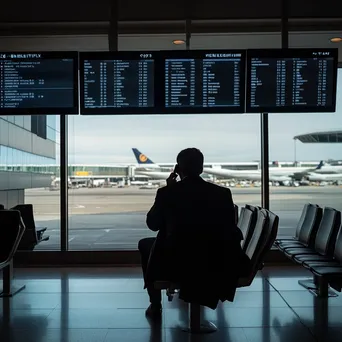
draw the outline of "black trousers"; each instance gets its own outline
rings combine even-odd
[[[144,238],[139,241],[138,246],[139,251],[141,256],[142,269],[143,271],[144,279],[146,279],[146,274],[148,262],[151,250],[156,238]],[[161,290],[157,290],[152,286],[147,286],[147,290],[149,295],[151,304],[158,305],[161,303]]]

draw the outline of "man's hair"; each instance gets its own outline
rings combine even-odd
[[[204,156],[200,150],[196,148],[188,148],[183,150],[178,154],[177,159],[177,163],[184,174],[184,175],[189,176],[199,176],[203,171]]]

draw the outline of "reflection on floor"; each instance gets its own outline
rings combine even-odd
[[[161,324],[153,324],[144,317],[144,310],[148,305],[148,298],[142,287],[142,279],[140,270],[136,268],[115,268],[95,269],[91,268],[73,269],[24,269],[16,271],[16,282],[26,283],[26,289],[10,300],[0,299],[0,341],[9,342],[103,342],[122,341],[157,342],[162,341],[173,342],[196,341],[253,342],[288,342],[325,341],[330,342],[341,341],[342,327],[342,296],[320,300],[298,285],[297,280],[310,275],[301,269],[289,267],[265,268],[250,287],[238,290],[234,303],[224,302],[216,311],[204,310],[205,319],[211,320],[219,327],[218,332],[208,335],[190,335],[180,330],[178,326],[187,320],[187,306],[176,298],[172,302],[168,302],[166,297],[163,298],[163,319]]]

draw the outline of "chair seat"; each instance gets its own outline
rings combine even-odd
[[[277,239],[275,242],[276,245],[284,243],[292,242],[297,241],[297,239],[293,237],[289,238],[287,238]]]
[[[306,248],[306,246],[300,242],[298,241],[292,241],[294,242],[289,242],[285,243],[285,242],[278,245],[277,246],[279,249],[283,251],[289,248]]]
[[[293,260],[297,263],[303,265],[304,262],[309,261],[307,262],[314,261],[328,261],[332,260],[332,257],[328,257],[327,259],[321,259],[321,257],[323,256],[316,252],[315,254],[305,254],[303,255],[301,254],[294,256]]]
[[[284,249],[284,253],[287,257],[292,258],[295,256],[300,255],[317,255],[317,253],[315,250],[305,247],[298,247],[296,248],[289,248],[285,250]]]
[[[331,279],[341,278],[342,280],[342,266],[330,267],[324,267],[320,266],[322,267],[316,267],[311,269],[314,274],[318,276],[323,276],[328,278]]]
[[[312,269],[320,267],[337,267],[342,266],[339,262],[333,260],[329,261],[314,261],[302,263],[305,268]]]
[[[327,256],[321,255],[317,253],[316,255],[299,255],[294,258],[296,262],[300,263],[301,261],[303,264],[307,262],[318,261],[329,261],[333,260],[333,258],[329,256]]]

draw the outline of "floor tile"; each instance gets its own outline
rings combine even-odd
[[[143,293],[70,293],[62,296],[65,300],[56,308],[61,309],[121,309],[146,309],[149,305],[149,298],[147,294]]]
[[[17,294],[12,298],[10,298],[10,304],[12,309],[20,309],[24,310],[35,309],[54,309],[60,304],[61,300],[61,294],[57,293],[39,293],[41,294],[33,293],[26,293],[22,292]],[[1,298],[0,301],[1,304]]]
[[[311,307],[306,307],[302,308],[298,307],[294,307],[294,310],[304,324],[309,327],[342,327],[342,307],[337,307],[335,306],[326,308],[317,306],[315,309]]]
[[[149,329],[110,329],[106,337],[105,342],[113,342],[117,341],[128,342],[161,342],[165,341],[165,330],[160,327],[152,327]]]
[[[202,318],[211,321],[220,328],[237,327],[252,327],[275,326],[283,326],[300,325],[300,322],[294,313],[288,308],[265,308],[262,307],[258,308],[235,308],[211,310],[203,310]],[[169,328],[173,328],[187,321],[187,312],[184,310],[172,309],[164,310],[165,322],[165,327]]]
[[[36,326],[36,330],[24,330],[16,329],[6,333],[0,334],[0,340],[6,342],[104,342],[106,337],[108,333],[108,329],[94,329],[85,329],[81,330],[77,329],[70,329],[66,330],[56,329],[40,329]]]
[[[329,307],[336,306],[342,307],[342,296],[333,297],[325,298],[318,298],[312,293],[308,291],[281,291],[280,294],[288,304],[292,307],[306,307],[323,306],[325,305]]]
[[[304,287],[299,284],[298,285],[298,280],[311,279],[313,278],[311,277],[294,277],[288,278],[284,277],[278,278],[273,278],[273,277],[268,279],[269,283],[278,291],[308,291]]]
[[[48,321],[48,317],[52,312],[54,310],[33,310],[11,310],[9,314],[2,314],[0,317],[0,327],[5,330],[9,327],[12,329],[30,329],[33,327],[47,327]]]
[[[232,328],[228,329],[226,328],[220,329],[216,332],[210,334],[198,335],[196,334],[192,335],[188,333],[176,328],[177,329],[166,329],[166,342],[215,342],[248,342],[248,341],[242,328]]]
[[[315,342],[316,340],[313,335],[308,328],[304,327],[297,326],[293,327],[281,327],[276,327],[251,328],[242,328],[245,334],[248,342],[293,342],[299,341],[302,342]]]
[[[245,291],[241,292],[236,292],[235,298],[233,302],[226,301],[222,303],[222,302],[219,303],[219,307],[230,308],[259,308],[264,306],[275,307],[289,307],[286,303],[277,292],[263,292],[259,291],[255,292],[250,292]],[[164,308],[169,309],[167,308],[173,309],[186,306],[187,304],[180,300],[176,294],[172,302],[168,302],[166,296],[164,303]]]
[[[149,328],[150,325],[145,316],[143,309],[95,309],[91,310],[87,309],[71,309],[65,312],[56,308],[48,318],[48,328],[58,328],[60,327],[66,329],[83,329],[87,328],[92,329],[111,329],[115,328],[132,329],[142,329]]]

